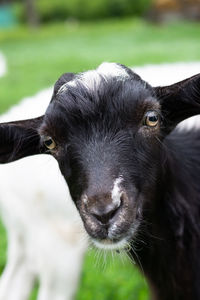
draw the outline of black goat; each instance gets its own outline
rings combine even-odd
[[[185,300],[200,299],[200,141],[200,133],[197,129],[181,130],[175,128],[178,123],[189,117],[200,113],[200,74],[168,87],[151,87],[130,69],[118,64],[103,63],[97,70],[75,75],[70,73],[62,75],[55,85],[53,96],[45,115],[36,119],[0,124],[0,163],[6,163],[32,154],[47,153],[52,155],[57,159],[61,171],[69,186],[71,194],[83,220],[85,228],[96,245],[104,248],[117,249],[131,245],[133,250],[136,242],[138,248],[129,252],[132,257],[140,260],[146,276],[151,287],[153,298],[159,300]]]

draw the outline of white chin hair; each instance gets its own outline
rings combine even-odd
[[[117,250],[125,248],[125,245],[126,247],[128,243],[125,237],[124,239],[123,239],[118,242],[113,242],[109,240],[104,240],[100,241],[93,239],[92,240],[92,241],[96,247],[101,249],[108,250]]]

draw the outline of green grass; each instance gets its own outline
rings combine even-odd
[[[53,84],[61,73],[69,71],[79,72],[86,69],[93,68],[103,61],[114,61],[133,66],[153,63],[200,60],[200,24],[194,23],[180,23],[156,26],[136,19],[127,19],[123,20],[113,20],[94,23],[75,23],[56,24],[42,27],[37,30],[31,30],[23,27],[7,30],[0,30],[0,49],[5,54],[8,64],[8,72],[6,76],[0,79],[0,112],[5,111],[8,107],[17,102],[23,97],[31,95],[44,88]],[[79,290],[77,294],[77,300],[133,300],[148,300],[148,294],[146,284],[135,268],[127,260],[123,265],[116,253],[115,263],[108,257],[108,264],[104,267],[104,261],[101,257],[97,268],[95,265],[96,259],[93,251],[87,254],[82,274]],[[5,265],[6,237],[2,224],[0,224],[0,273]],[[30,300],[36,299],[37,291],[37,286],[30,298]]]
[[[32,30],[24,28],[13,29],[13,30],[0,31],[0,47],[7,57],[9,71],[8,75],[0,80],[0,112],[3,112],[11,103],[15,103],[20,100],[23,96],[32,94],[36,92],[40,89],[53,84],[61,73],[68,71],[72,71],[76,72],[95,67],[103,61],[114,61],[129,65],[137,65],[151,63],[200,60],[200,25],[193,23],[171,24],[168,26],[157,26],[133,19],[127,19],[122,21],[114,20],[95,23],[70,23],[60,24],[43,27],[38,30]]]
[[[1,219],[0,222],[0,275],[1,273],[2,272],[5,265],[6,257],[6,251],[5,251],[7,247],[7,243],[5,231],[3,226],[1,222]]]
[[[103,254],[98,260],[98,263],[96,262],[98,257],[93,250],[88,252],[85,262],[83,270],[82,278],[80,288],[77,296],[77,300],[85,300],[83,299],[91,300],[95,299],[96,300],[123,300],[121,299],[132,300],[136,299],[139,300],[144,300],[148,299],[147,285],[144,279],[142,279],[138,272],[128,260],[128,259],[122,256],[122,259],[118,253],[114,254],[114,259],[110,253],[104,258]]]

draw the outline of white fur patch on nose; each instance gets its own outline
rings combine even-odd
[[[87,205],[88,199],[88,198],[86,194],[84,194],[81,198],[85,205],[86,203]]]
[[[123,180],[123,179],[121,176],[119,177],[116,179],[115,179],[112,191],[111,190],[111,195],[113,203],[118,207],[120,206],[121,202],[121,200],[120,199],[123,192],[120,185]]]

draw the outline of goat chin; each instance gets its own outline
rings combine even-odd
[[[117,242],[112,242],[112,241],[107,239],[99,241],[94,239],[92,239],[92,241],[97,248],[107,250],[118,250],[123,249],[127,247],[128,243],[126,238],[123,238],[123,239]]]

